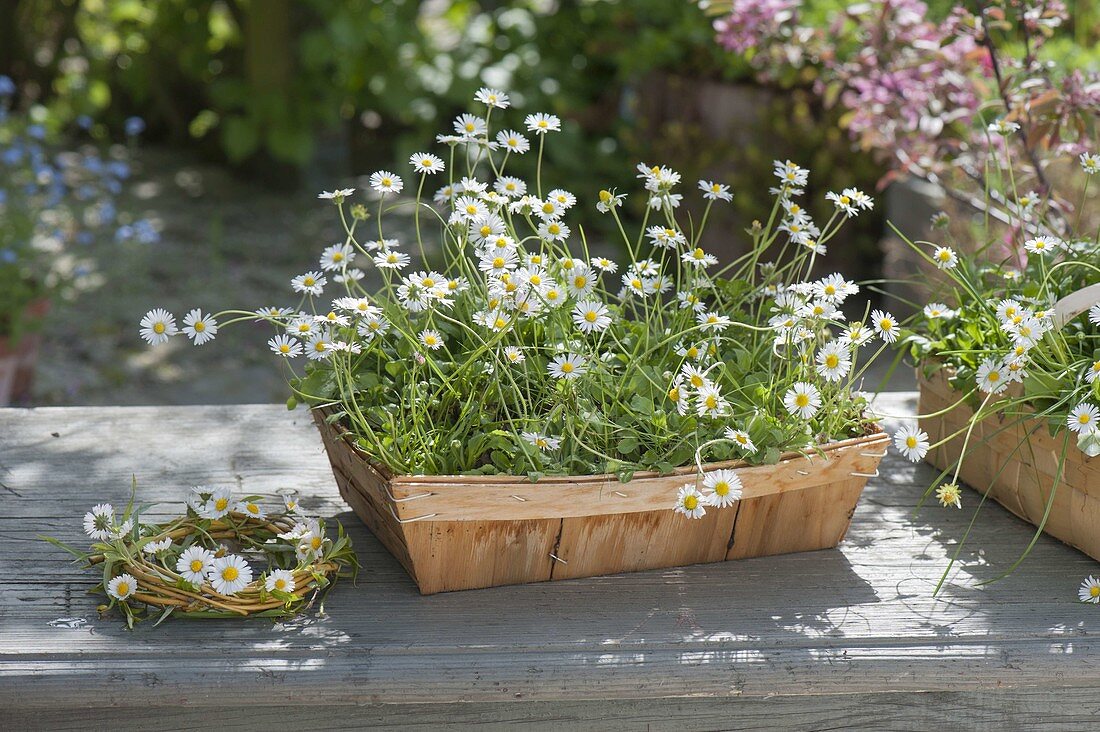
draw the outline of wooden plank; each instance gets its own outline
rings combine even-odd
[[[936,599],[930,594],[968,526],[979,496],[966,492],[963,511],[930,505],[913,515],[914,506],[937,471],[889,455],[859,502],[844,542],[835,550],[422,597],[399,564],[340,502],[333,474],[308,415],[274,406],[0,410],[0,716],[59,728],[65,716],[90,728],[112,713],[122,726],[142,726],[152,712],[162,729],[187,728],[205,718],[244,728],[269,712],[288,722],[311,719],[315,728],[376,726],[441,727],[449,720],[541,724],[546,728],[730,727],[795,728],[866,726],[923,729],[941,724],[1026,728],[1028,720],[1042,720],[1044,728],[1087,728],[1100,695],[1100,614],[1075,600],[1076,585],[1100,565],[1057,541],[1042,537],[1016,574],[988,586],[977,585],[1003,572],[1024,550],[1034,530],[991,502],[984,507],[945,589]],[[94,609],[102,598],[84,594],[94,579],[35,536],[46,533],[81,544],[80,514],[94,501],[126,502],[133,472],[146,499],[169,502],[172,512],[191,483],[238,485],[250,492],[295,485],[306,507],[345,522],[365,569],[357,585],[343,583],[329,596],[324,611],[286,622],[173,622],[126,632],[117,616],[100,619]],[[884,398],[884,413],[913,413],[913,395]],[[86,625],[68,630],[48,625],[59,617],[84,617]]]

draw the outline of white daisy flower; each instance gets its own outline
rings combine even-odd
[[[403,269],[411,263],[411,259],[409,255],[403,252],[391,250],[382,250],[373,257],[373,261],[377,267],[384,269],[389,269],[398,270]]]
[[[435,155],[428,153],[417,153],[409,157],[409,162],[416,172],[423,174],[435,174],[441,172],[445,169],[444,161]]]
[[[331,191],[323,191],[318,195],[318,199],[325,200],[332,200],[338,204],[342,203],[344,199],[351,195],[355,192],[356,188],[348,188],[344,189],[338,189]]]
[[[851,369],[850,353],[844,345],[837,341],[832,341],[823,346],[818,352],[816,357],[818,373],[829,382],[838,382],[845,378]]]
[[[193,341],[194,345],[199,346],[214,339],[218,331],[218,323],[212,315],[204,315],[200,309],[192,309],[185,317],[183,321],[184,325],[182,332]]]
[[[1091,384],[1096,382],[1100,377],[1100,360],[1096,360],[1087,370],[1085,376],[1086,382]]]
[[[256,501],[249,500],[239,502],[235,508],[235,511],[251,518],[258,519],[263,519],[267,516],[262,508]]]
[[[403,181],[400,176],[391,172],[383,170],[374,173],[370,176],[369,183],[372,189],[379,194],[397,194],[401,192],[403,188]]]
[[[504,348],[503,353],[505,360],[512,364],[519,364],[525,362],[525,355],[522,349],[516,346],[508,346]]]
[[[319,272],[311,271],[295,277],[291,281],[291,285],[294,291],[305,293],[312,295],[321,295],[324,287],[327,283],[327,279]]]
[[[923,308],[923,314],[930,319],[939,319],[948,320],[957,317],[957,312],[951,309],[946,305],[942,303],[930,303]]]
[[[784,186],[791,187],[796,189],[806,185],[808,179],[809,171],[788,160],[784,162],[774,161],[774,175],[781,181]]]
[[[599,199],[596,204],[597,210],[602,213],[610,213],[614,208],[622,206],[625,200],[625,194],[618,194],[611,190],[601,189],[599,193]]]
[[[1046,254],[1052,251],[1056,251],[1061,245],[1061,241],[1055,238],[1041,236],[1027,240],[1024,245],[1025,249],[1032,254]]]
[[[98,504],[85,514],[83,521],[84,532],[90,537],[100,541],[108,541],[111,537],[111,529],[114,523],[114,507],[109,504]]]
[[[278,569],[270,571],[265,580],[265,589],[270,592],[292,593],[296,586],[293,574],[291,571],[283,569]]]
[[[120,601],[124,601],[133,595],[138,587],[137,581],[131,574],[123,573],[110,580],[107,586],[107,594],[114,599]]]
[[[356,254],[351,245],[338,243],[330,246],[324,249],[319,261],[320,265],[324,271],[328,271],[339,270],[347,266],[355,258]]]
[[[591,262],[591,266],[603,272],[612,273],[616,272],[618,268],[617,263],[605,257],[592,257]]]
[[[933,260],[938,268],[942,270],[947,270],[952,269],[958,265],[958,256],[954,250],[948,247],[940,246],[935,249],[932,256]]]
[[[304,352],[309,360],[325,360],[329,358],[334,350],[332,341],[325,333],[318,333],[309,338],[304,347]]]
[[[679,490],[675,506],[675,512],[680,513],[689,518],[695,519],[702,518],[706,513],[705,508],[706,500],[703,496],[696,488],[694,484],[684,484]]]
[[[228,514],[231,509],[231,490],[227,488],[216,488],[209,492],[209,497],[202,504],[197,511],[200,517],[207,519],[218,519],[223,517]]]
[[[858,215],[858,209],[850,197],[844,193],[827,192],[826,199],[832,202],[837,210],[844,212],[848,218]]]
[[[729,402],[722,397],[719,387],[713,384],[706,384],[698,389],[697,394],[697,402],[696,411],[698,416],[703,417],[716,417],[722,415],[728,410]]]
[[[1020,129],[1020,124],[1000,119],[988,125],[988,131],[992,134],[996,134],[1004,136],[1012,134]]]
[[[213,565],[206,578],[216,592],[223,595],[233,595],[239,592],[252,582],[253,574],[251,568],[244,558],[238,555],[229,554],[220,558],[215,558]]]
[[[741,449],[750,454],[756,452],[756,447],[747,432],[726,427],[724,434],[725,438],[732,441]]]
[[[717,257],[711,254],[707,253],[701,248],[695,248],[694,250],[682,253],[681,257],[682,261],[697,268],[702,269],[712,266],[718,263]]]
[[[471,114],[462,114],[454,121],[453,125],[455,132],[462,138],[468,140],[486,136],[487,128],[487,123],[484,119]]]
[[[1078,594],[1080,601],[1095,604],[1100,604],[1100,580],[1091,575],[1083,581],[1079,589]]]
[[[187,581],[195,585],[201,585],[207,575],[213,570],[215,557],[213,553],[207,549],[196,545],[192,545],[182,552],[176,563],[176,571]]]
[[[812,419],[822,404],[820,393],[816,387],[811,384],[803,382],[797,382],[785,393],[783,404],[790,414],[799,416],[807,420]]]
[[[1086,152],[1081,154],[1079,158],[1080,164],[1085,173],[1089,175],[1093,175],[1100,172],[1100,154],[1090,153]]]
[[[604,331],[610,326],[612,319],[606,306],[602,302],[585,300],[575,305],[572,315],[575,325],[585,334]]]
[[[524,122],[528,130],[536,134],[545,134],[552,131],[560,131],[561,127],[561,121],[557,116],[544,113],[537,113],[526,115]]]
[[[269,306],[253,311],[258,316],[267,319],[275,319],[284,317],[293,313],[295,311],[291,308],[275,306]]]
[[[166,342],[172,336],[178,333],[174,316],[164,309],[158,308],[150,311],[141,319],[139,332],[142,338],[152,345],[158,345]]]
[[[159,540],[147,543],[142,546],[142,552],[153,555],[169,550],[172,545],[172,541],[171,537],[165,537]]]
[[[698,390],[710,385],[710,380],[706,373],[694,365],[689,363],[684,363],[681,367],[680,376],[693,388]]]
[[[569,268],[568,274],[565,278],[566,286],[572,296],[576,298],[585,298],[593,291],[598,283],[598,279],[596,273],[586,265],[582,265]]]
[[[527,194],[527,184],[521,179],[511,176],[503,176],[494,181],[494,190],[502,195],[512,198],[519,198]]]
[[[1100,410],[1094,405],[1088,402],[1082,402],[1075,407],[1070,413],[1067,418],[1067,425],[1070,430],[1078,434],[1090,434],[1100,429]]]
[[[859,293],[859,287],[853,282],[848,281],[838,273],[834,273],[812,284],[814,293],[819,299],[839,305],[849,296]]]
[[[513,154],[523,154],[529,151],[530,147],[530,142],[525,136],[513,130],[504,130],[497,133],[496,140],[500,147]]]
[[[1010,383],[1004,365],[999,361],[989,358],[982,362],[977,369],[976,380],[977,384],[982,391],[994,394],[998,394],[1004,391]]]
[[[940,485],[935,492],[936,497],[940,503],[945,508],[951,506],[961,509],[961,489],[956,483],[951,482]]]
[[[741,499],[743,488],[742,483],[738,475],[733,470],[723,469],[704,474],[703,487],[710,490],[703,495],[708,505],[715,507],[728,507]]]
[[[370,315],[361,320],[357,326],[357,333],[362,336],[369,342],[375,338],[383,335],[389,330],[389,323],[381,315]]]
[[[1089,311],[1088,318],[1090,322],[1096,325],[1100,325],[1100,302],[1091,307]]]
[[[719,200],[726,201],[732,201],[733,195],[729,191],[729,186],[710,181],[702,180],[698,180],[698,187],[703,193],[704,198],[711,201]]]
[[[510,103],[508,95],[503,92],[493,88],[485,87],[481,87],[475,95],[475,99],[480,102],[491,108],[498,108],[503,109],[508,107]]]
[[[722,315],[712,312],[698,312],[696,320],[699,325],[705,331],[716,331],[720,332],[730,326],[732,322],[728,316]]]
[[[563,189],[558,188],[550,191],[547,195],[547,199],[552,200],[560,206],[562,210],[567,210],[571,208],[575,205],[576,201],[575,195],[568,191]]]
[[[548,241],[563,242],[570,236],[571,232],[569,227],[556,220],[551,220],[541,224],[538,228],[538,235],[543,239]]]
[[[925,432],[916,427],[905,426],[898,430],[893,437],[896,449],[905,457],[912,462],[916,462],[924,458],[929,449],[929,437]]]
[[[895,318],[889,313],[879,310],[873,310],[871,317],[875,330],[885,343],[894,343],[898,337],[899,327]]]
[[[296,547],[296,556],[300,562],[311,562],[323,554],[323,551],[326,541],[320,530],[319,523],[311,522],[309,533],[302,536]]]
[[[444,343],[443,337],[437,330],[431,329],[424,329],[419,333],[418,338],[419,342],[431,350],[436,350],[442,347]]]
[[[586,373],[587,367],[585,359],[581,355],[570,353],[555,356],[547,367],[548,373],[554,378],[570,380],[578,378]]]
[[[560,439],[547,436],[537,432],[524,432],[520,435],[524,440],[543,451],[551,451],[560,448]]]

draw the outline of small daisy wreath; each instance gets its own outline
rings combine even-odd
[[[188,496],[186,514],[165,523],[144,523],[132,499],[120,515],[111,504],[97,504],[84,516],[83,529],[94,541],[89,552],[81,552],[47,536],[47,541],[68,551],[90,568],[102,564],[102,581],[94,588],[107,594],[110,603],[99,608],[102,613],[117,605],[124,614],[129,627],[145,617],[146,610],[160,613],[156,625],[175,613],[190,617],[287,617],[307,609],[321,593],[330,590],[339,576],[355,576],[360,565],[342,526],[337,521],[335,540],[327,535],[324,520],[300,515],[295,491],[286,491],[277,496],[249,495],[235,498],[229,488],[195,487]]]

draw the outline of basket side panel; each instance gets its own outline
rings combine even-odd
[[[403,525],[415,577],[422,594],[550,580],[553,561],[552,556],[561,526],[561,519],[520,520],[475,522],[467,521],[432,521],[428,519]]]
[[[553,580],[566,579],[719,561],[723,560],[737,508],[710,509],[701,519],[689,520],[669,509],[654,511],[599,515],[562,519],[561,539],[556,554],[562,561],[554,563]]]
[[[314,412],[315,420],[322,438],[341,496],[378,539],[415,579],[415,568],[406,547],[406,542],[402,526],[389,510],[389,502],[384,482],[378,474],[371,470],[331,425],[326,424],[320,412]]]
[[[726,559],[737,559],[830,548],[840,543],[846,533],[859,498],[866,482],[865,478],[853,478],[818,487],[776,494],[743,501],[740,507]]]
[[[1100,460],[1086,458],[1071,441],[1061,471],[1062,477],[1055,488],[1063,448],[1061,435],[1051,436],[1045,422],[1035,418],[1003,415],[988,418],[974,427],[969,454],[965,458],[959,475],[969,486],[988,495],[1014,514],[1037,526],[1042,523],[1049,501],[1050,509],[1043,531],[1100,560],[1100,469]],[[958,398],[942,374],[930,379],[920,378],[920,414],[939,411],[954,405]],[[933,443],[966,428],[973,411],[963,404],[940,416],[920,420]],[[953,468],[961,453],[963,438],[961,434],[945,445],[929,452],[926,460],[942,470]]]

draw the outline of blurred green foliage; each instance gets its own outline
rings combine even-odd
[[[669,78],[678,79],[683,105],[707,106],[692,88],[708,83],[751,84],[748,64],[716,46],[710,19],[692,2],[669,0],[191,0],[17,0],[14,12],[22,32],[14,76],[39,81],[40,98],[60,121],[84,114],[120,118],[137,112],[148,120],[151,138],[198,145],[235,163],[269,160],[290,171],[313,161],[321,131],[339,129],[349,138],[354,173],[397,164],[450,126],[452,116],[467,109],[475,89],[487,84],[508,90],[518,110],[555,112],[567,122],[547,153],[554,180],[590,201],[601,186],[633,191],[634,161],[673,164],[689,182],[704,175],[723,178],[738,192],[735,217],[710,228],[726,229],[730,239],[770,207],[765,184],[772,159],[790,157],[815,168],[816,198],[828,187],[873,187],[880,171],[864,157],[854,154],[810,94],[775,94],[761,101],[749,120],[730,121],[729,135],[676,116],[678,100],[665,100],[663,110],[648,97]],[[872,254],[882,220],[868,216],[850,231],[861,254]],[[845,0],[827,0],[815,12],[834,12]]]

